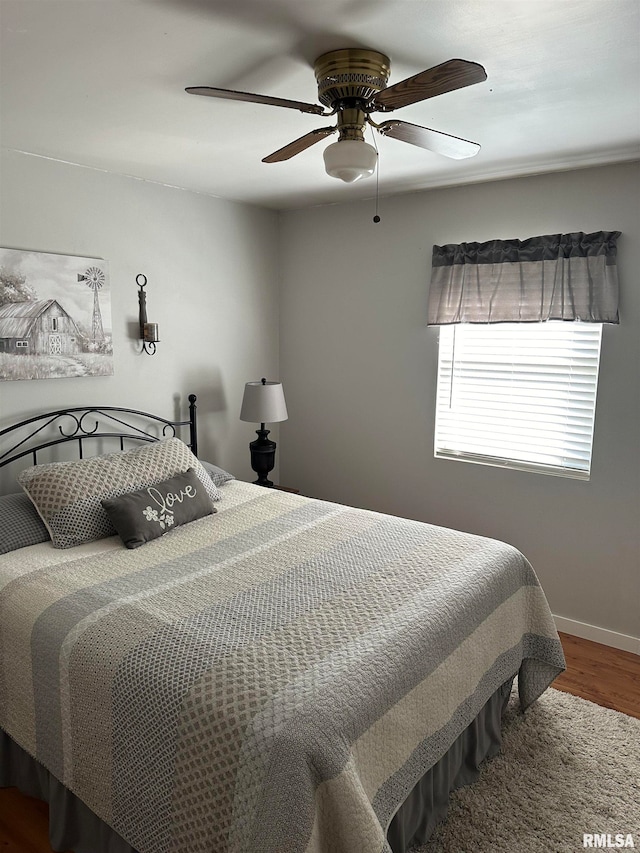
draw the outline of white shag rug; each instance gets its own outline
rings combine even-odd
[[[615,849],[629,849],[629,833],[636,850],[640,850],[640,720],[602,707],[554,689],[550,689],[524,714],[520,713],[514,692],[504,719],[502,752],[497,756],[485,762],[477,783],[452,793],[447,818],[435,831],[428,843],[412,848],[412,853],[575,853],[586,848],[583,833],[601,836],[586,846]]]

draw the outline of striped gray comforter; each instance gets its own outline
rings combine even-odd
[[[522,705],[532,703],[563,667],[563,656],[549,609],[532,568],[518,551],[502,543],[419,523],[233,482],[224,487],[218,514],[192,523],[131,552],[113,538],[61,552],[44,543],[0,557],[0,727],[142,853],[383,853],[387,824],[418,779],[437,761],[500,685],[517,671]]]

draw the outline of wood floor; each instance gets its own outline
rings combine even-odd
[[[554,687],[640,719],[640,656],[581,639],[565,634],[560,634],[567,661],[567,671],[554,682]],[[14,788],[0,790],[0,853],[52,853],[47,838],[47,808],[45,804],[22,795]]]
[[[553,682],[553,687],[589,700],[599,705],[613,709],[640,719],[640,656],[565,634],[559,633],[567,662],[567,670]]]

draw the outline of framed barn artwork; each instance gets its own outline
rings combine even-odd
[[[0,381],[113,375],[113,360],[110,287],[107,262],[101,259],[0,248]]]

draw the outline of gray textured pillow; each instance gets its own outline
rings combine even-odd
[[[234,475],[233,475],[221,468],[211,463],[204,460],[200,460],[202,465],[210,476],[216,487],[222,486],[222,485],[231,480],[235,479]]]
[[[0,496],[0,555],[28,546],[48,541],[50,537],[47,529],[32,503],[24,492]]]
[[[126,547],[132,549],[161,536],[174,528],[211,514],[216,511],[210,498],[192,467],[186,472],[164,481],[137,491],[102,501],[102,505]]]
[[[54,547],[66,548],[113,535],[117,533],[100,502],[105,499],[141,489],[193,468],[212,501],[220,500],[221,496],[210,477],[188,447],[179,438],[168,438],[126,451],[75,461],[32,466],[19,474],[18,481],[33,503],[50,533]]]

